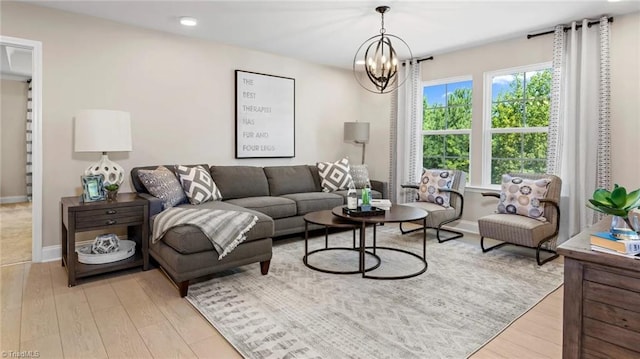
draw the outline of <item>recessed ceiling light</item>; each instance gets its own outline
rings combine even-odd
[[[181,17],[180,20],[180,24],[184,26],[190,26],[190,27],[198,25],[197,24],[197,19],[192,17]]]

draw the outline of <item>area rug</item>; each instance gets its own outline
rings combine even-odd
[[[496,250],[483,254],[476,242],[457,240],[441,243],[429,238],[427,245],[428,271],[417,277],[400,280],[378,280],[366,279],[357,274],[349,275],[328,274],[308,269],[302,262],[305,241],[298,239],[274,244],[270,273],[263,277],[257,265],[248,265],[207,281],[190,286],[187,298],[230,343],[246,358],[466,358],[548,294],[559,287],[563,280],[563,266],[557,260],[539,267],[532,256],[522,256],[509,251]],[[380,250],[381,266],[369,273],[379,275],[396,275],[420,270],[420,261],[403,253]],[[401,236],[396,226],[383,226],[378,229],[378,244],[422,253],[422,233]],[[310,263],[336,270],[357,269],[357,251],[330,251],[310,257]],[[352,242],[351,231],[330,235],[330,246],[350,246]],[[317,237],[310,241],[310,248],[324,247],[324,237]],[[373,257],[367,256],[367,266],[375,263]]]

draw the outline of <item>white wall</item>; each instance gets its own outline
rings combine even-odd
[[[2,35],[41,41],[43,45],[43,147],[44,155],[43,242],[45,246],[59,244],[59,201],[61,197],[78,195],[81,191],[80,176],[86,167],[99,159],[99,154],[73,153],[72,118],[78,109],[99,108],[129,111],[132,116],[133,151],[129,153],[114,153],[109,156],[127,170],[140,165],[186,163],[265,165],[310,164],[320,160],[336,160],[345,154],[360,159],[360,148],[343,143],[343,121],[366,120],[361,103],[369,98],[359,88],[350,71],[311,64],[289,58],[142,29],[90,17],[19,3],[1,2]],[[296,157],[289,159],[234,159],[234,69],[257,72],[295,78],[296,94]],[[386,173],[374,166],[372,173]],[[122,190],[131,190],[128,180]]]
[[[26,136],[25,136],[27,109],[27,93],[28,85],[25,81],[2,80],[0,86],[1,96],[0,112],[1,130],[0,151],[1,155],[0,182],[0,197],[26,197],[27,193],[26,188]]]
[[[640,160],[638,156],[637,142],[640,132],[640,12],[616,17],[611,25],[610,49],[611,67],[611,119],[612,141],[612,181],[633,188],[640,188]],[[523,37],[494,43],[441,55],[434,56],[435,60],[422,62],[422,72],[424,81],[467,75],[473,75],[473,93],[471,153],[471,169],[472,185],[480,185],[480,167],[482,163],[482,135],[481,130],[483,111],[483,73],[489,71],[551,61],[553,48],[553,35],[546,35],[527,40]],[[474,221],[481,216],[494,212],[496,205],[495,199],[485,199],[480,194],[480,190],[466,190],[465,195],[465,210],[463,220]]]

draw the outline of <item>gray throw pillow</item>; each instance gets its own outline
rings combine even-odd
[[[324,192],[329,192],[341,190],[346,190],[353,181],[349,171],[350,171],[349,163],[347,158],[344,158],[334,163],[328,162],[318,162],[317,166],[321,180],[321,185]]]
[[[176,171],[178,175],[183,188],[191,204],[199,204],[213,200],[221,200],[222,196],[219,190],[208,171],[201,166],[190,167],[184,166],[178,166]]]
[[[163,200],[163,210],[186,202],[187,198],[181,186],[173,172],[163,166],[160,166],[154,170],[139,170],[138,175],[141,181],[149,193],[154,196]]]
[[[350,174],[353,180],[354,184],[357,189],[363,189],[368,183],[370,186],[369,174],[368,169],[366,163],[361,165],[350,165]]]

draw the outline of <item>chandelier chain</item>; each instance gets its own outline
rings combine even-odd
[[[386,30],[384,26],[384,12],[382,12],[381,15],[381,26],[380,33],[383,34],[387,31]]]

